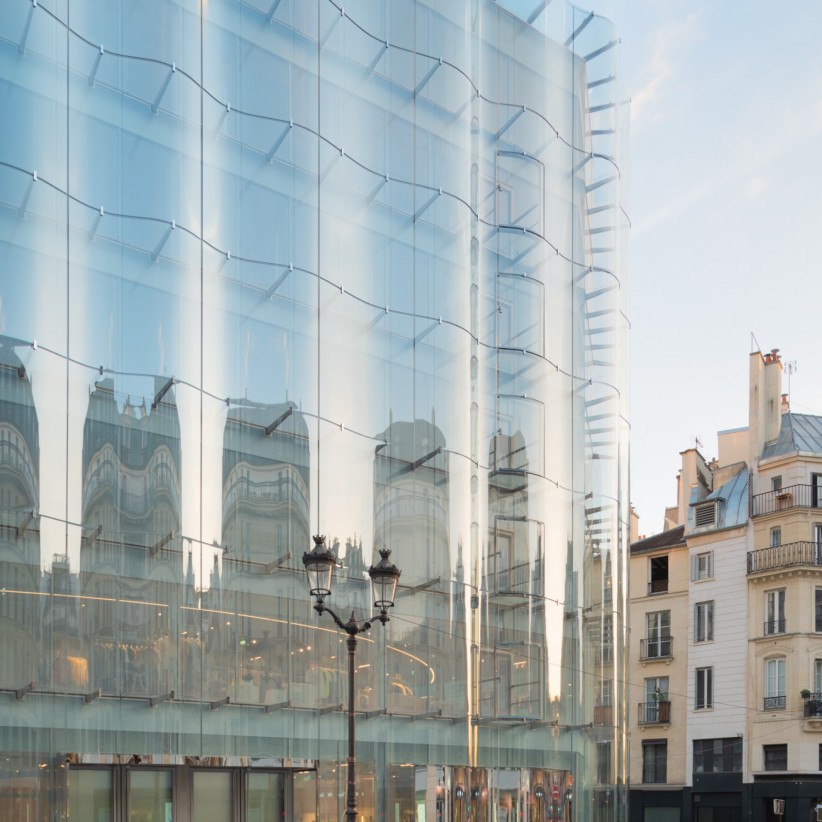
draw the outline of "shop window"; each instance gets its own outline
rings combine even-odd
[[[92,820],[113,820],[114,806],[113,771],[109,769],[78,769],[71,774],[69,801],[69,815],[71,819]]]
[[[193,770],[192,778],[192,819],[198,822],[220,822],[231,819],[232,805],[231,772],[209,769]]]
[[[128,819],[164,820],[172,818],[172,770],[131,769],[127,772],[128,778],[128,792],[127,796],[128,812]]]

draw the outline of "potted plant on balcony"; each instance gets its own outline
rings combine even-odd
[[[822,703],[816,699],[810,698],[814,695],[809,689],[805,688],[800,691],[800,695],[804,701],[804,717],[818,717],[822,711]]]

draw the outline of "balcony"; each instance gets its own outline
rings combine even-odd
[[[672,659],[672,637],[666,635],[665,637],[642,639],[640,641],[640,660],[668,659]]]
[[[613,725],[613,707],[609,705],[600,705],[593,708],[593,724],[609,726]]]
[[[813,508],[822,507],[822,496],[817,488],[812,485],[792,485],[780,489],[754,495],[751,502],[751,513],[754,517],[798,507]]]
[[[786,698],[783,694],[782,696],[765,697],[764,700],[763,710],[767,711],[780,710],[784,710],[786,707]]]
[[[812,719],[816,719],[822,721],[822,692],[813,692],[804,698],[804,707],[803,714],[805,718]]]
[[[776,620],[768,621],[764,623],[764,635],[767,636],[782,634],[786,633],[786,619]]]
[[[657,725],[670,723],[670,706],[671,704],[669,700],[661,700],[638,704],[638,725]]]
[[[799,542],[787,543],[781,545],[749,552],[747,556],[747,573],[752,574],[764,571],[780,569],[795,566],[811,566],[822,567],[822,543],[803,541]]]

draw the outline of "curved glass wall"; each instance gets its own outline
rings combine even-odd
[[[301,560],[313,534],[326,534],[340,561],[330,606],[365,618],[372,609],[367,570],[383,546],[403,572],[391,621],[360,637],[356,677],[358,801],[364,819],[615,820],[626,817],[625,633],[628,500],[625,249],[627,103],[618,83],[617,36],[608,22],[566,5],[525,0],[348,2],[283,0],[10,0],[0,18],[0,90],[6,127],[0,130],[0,675],[0,817],[46,822],[62,814],[120,822],[125,819],[337,819],[345,806],[347,665],[343,634],[311,608]]]

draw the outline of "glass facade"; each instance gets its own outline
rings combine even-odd
[[[627,102],[619,87],[617,36],[609,23],[568,5],[531,0],[390,0],[144,0],[6,0],[0,20],[0,701],[0,818],[42,822],[68,818],[112,822],[339,820],[345,803],[347,667],[344,636],[312,610],[301,561],[313,534],[326,534],[340,561],[330,607],[365,618],[371,611],[367,569],[384,546],[403,573],[390,622],[362,636],[357,653],[357,794],[362,820],[624,820],[626,749],[625,639],[628,488],[626,361]]]

